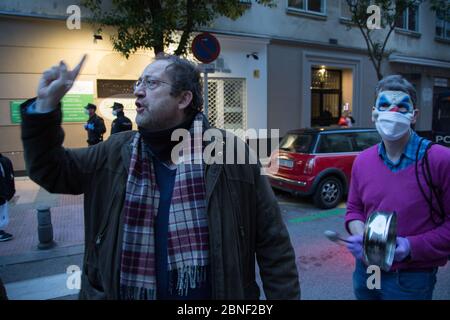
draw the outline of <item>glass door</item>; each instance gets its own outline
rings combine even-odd
[[[320,126],[329,126],[338,123],[339,117],[341,116],[342,94],[342,75],[340,70],[328,70],[324,67],[320,68],[312,68],[311,104],[311,127]]]

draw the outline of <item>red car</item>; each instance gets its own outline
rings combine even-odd
[[[279,149],[272,153],[268,169],[268,178],[273,188],[287,191],[295,195],[312,196],[316,207],[327,209],[332,208],[339,204],[348,191],[351,175],[351,170],[354,159],[363,150],[380,142],[381,138],[375,129],[353,128],[314,128],[289,131],[280,143]]]

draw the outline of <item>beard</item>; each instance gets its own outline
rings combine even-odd
[[[148,130],[153,131],[163,130],[174,126],[178,124],[177,117],[167,108],[160,108],[154,109],[151,107],[146,107],[144,111],[136,115],[136,124],[140,127],[144,128]]]

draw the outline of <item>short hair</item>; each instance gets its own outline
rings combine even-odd
[[[172,83],[172,87],[170,94],[173,96],[177,96],[183,91],[191,91],[192,95],[192,100],[190,104],[186,109],[186,113],[191,114],[202,110],[203,102],[203,88],[199,69],[196,64],[186,59],[181,58],[175,55],[171,55],[162,53],[159,53],[154,60],[164,60],[170,63],[166,68],[166,71]]]
[[[385,77],[379,81],[376,87],[376,95],[383,91],[401,91],[409,95],[414,107],[416,106],[417,98],[416,90],[413,85],[402,76],[400,75],[390,75]]]
[[[88,109],[93,109],[95,112],[97,108],[96,105],[92,104],[93,103],[89,103],[83,108]]]
[[[124,108],[123,104],[116,102],[115,101],[112,107],[110,107],[114,110],[119,109],[124,109]]]

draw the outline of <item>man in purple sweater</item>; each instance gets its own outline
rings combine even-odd
[[[376,88],[377,100],[373,108],[372,119],[383,141],[379,144],[367,149],[358,156],[354,163],[345,219],[345,226],[350,234],[348,248],[356,259],[356,267],[353,276],[354,293],[357,299],[415,299],[432,299],[438,267],[445,265],[450,254],[450,149],[421,138],[410,128],[416,122],[418,111],[416,107],[416,92],[413,86],[401,76],[394,75],[381,79]],[[375,211],[397,212],[397,243],[393,264],[389,272],[381,271],[381,289],[368,289],[367,279],[370,275],[363,257],[363,242],[364,224],[368,216]]]

